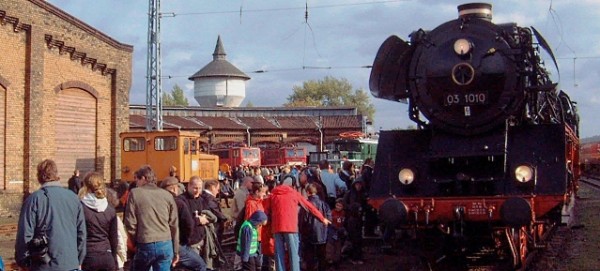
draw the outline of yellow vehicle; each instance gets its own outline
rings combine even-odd
[[[170,171],[174,171],[175,175],[183,182],[187,182],[192,175],[200,176],[203,180],[210,179],[218,179],[219,156],[202,153],[200,149],[199,135],[193,132],[170,130],[172,131],[128,132],[121,133],[120,136],[122,143],[121,160],[122,180],[130,181],[134,180],[133,173],[143,165],[150,165],[155,172],[159,181],[169,176]]]

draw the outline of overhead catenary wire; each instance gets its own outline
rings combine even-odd
[[[388,0],[386,1],[376,1],[353,3],[337,4],[321,5],[311,6],[312,9],[317,9],[336,8],[352,6],[382,4],[400,2],[406,2],[412,0]],[[178,16],[188,16],[201,15],[224,14],[238,14],[242,15],[241,8],[238,10],[216,11],[198,12],[188,12],[174,13]],[[296,10],[303,10],[306,8],[303,6],[301,7],[286,7],[276,8],[254,9],[244,9],[243,12],[245,13],[268,12],[274,12]]]

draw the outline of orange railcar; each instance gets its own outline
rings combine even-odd
[[[591,174],[596,175],[600,174],[600,142],[597,140],[592,142],[582,143],[580,149],[580,161],[582,165],[583,169],[586,174]]]
[[[175,167],[175,175],[185,182],[192,176],[199,176],[203,179],[218,179],[218,172],[219,160],[218,156],[202,153],[200,148],[199,135],[196,133],[184,131],[153,131],[149,132],[125,132],[120,134],[122,144],[121,155],[121,163],[122,179],[128,181],[133,181],[133,173],[143,165],[150,165],[156,173],[158,180],[162,180],[168,176],[171,168]]]

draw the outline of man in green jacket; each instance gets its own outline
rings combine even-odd
[[[151,266],[153,271],[169,271],[171,266],[175,266],[178,261],[179,244],[178,211],[176,204],[172,195],[165,190],[158,187],[156,183],[156,177],[150,166],[146,165],[141,167],[134,175],[136,181],[137,187],[131,191],[127,200],[126,209],[124,215],[124,222],[125,228],[130,238],[133,238],[136,248],[136,252],[134,256],[132,270],[149,270]]]

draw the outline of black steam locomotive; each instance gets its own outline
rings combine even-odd
[[[482,243],[489,238],[489,248],[510,262],[513,268],[523,266],[532,250],[543,246],[543,238],[554,225],[558,224],[572,206],[579,176],[578,159],[578,117],[575,105],[567,94],[557,89],[557,84],[552,82],[540,56],[540,49],[544,49],[556,61],[547,43],[534,28],[521,27],[513,23],[496,24],[491,21],[491,4],[474,3],[458,6],[459,18],[445,23],[430,31],[420,29],[410,34],[410,43],[392,35],[382,45],[375,58],[370,79],[370,90],[376,98],[408,102],[410,119],[417,124],[418,129],[385,131],[380,134],[373,185],[370,192],[371,204],[379,210],[380,217],[386,225],[415,229],[419,232],[436,232],[452,241],[455,250],[463,252],[469,249],[466,243]]]

